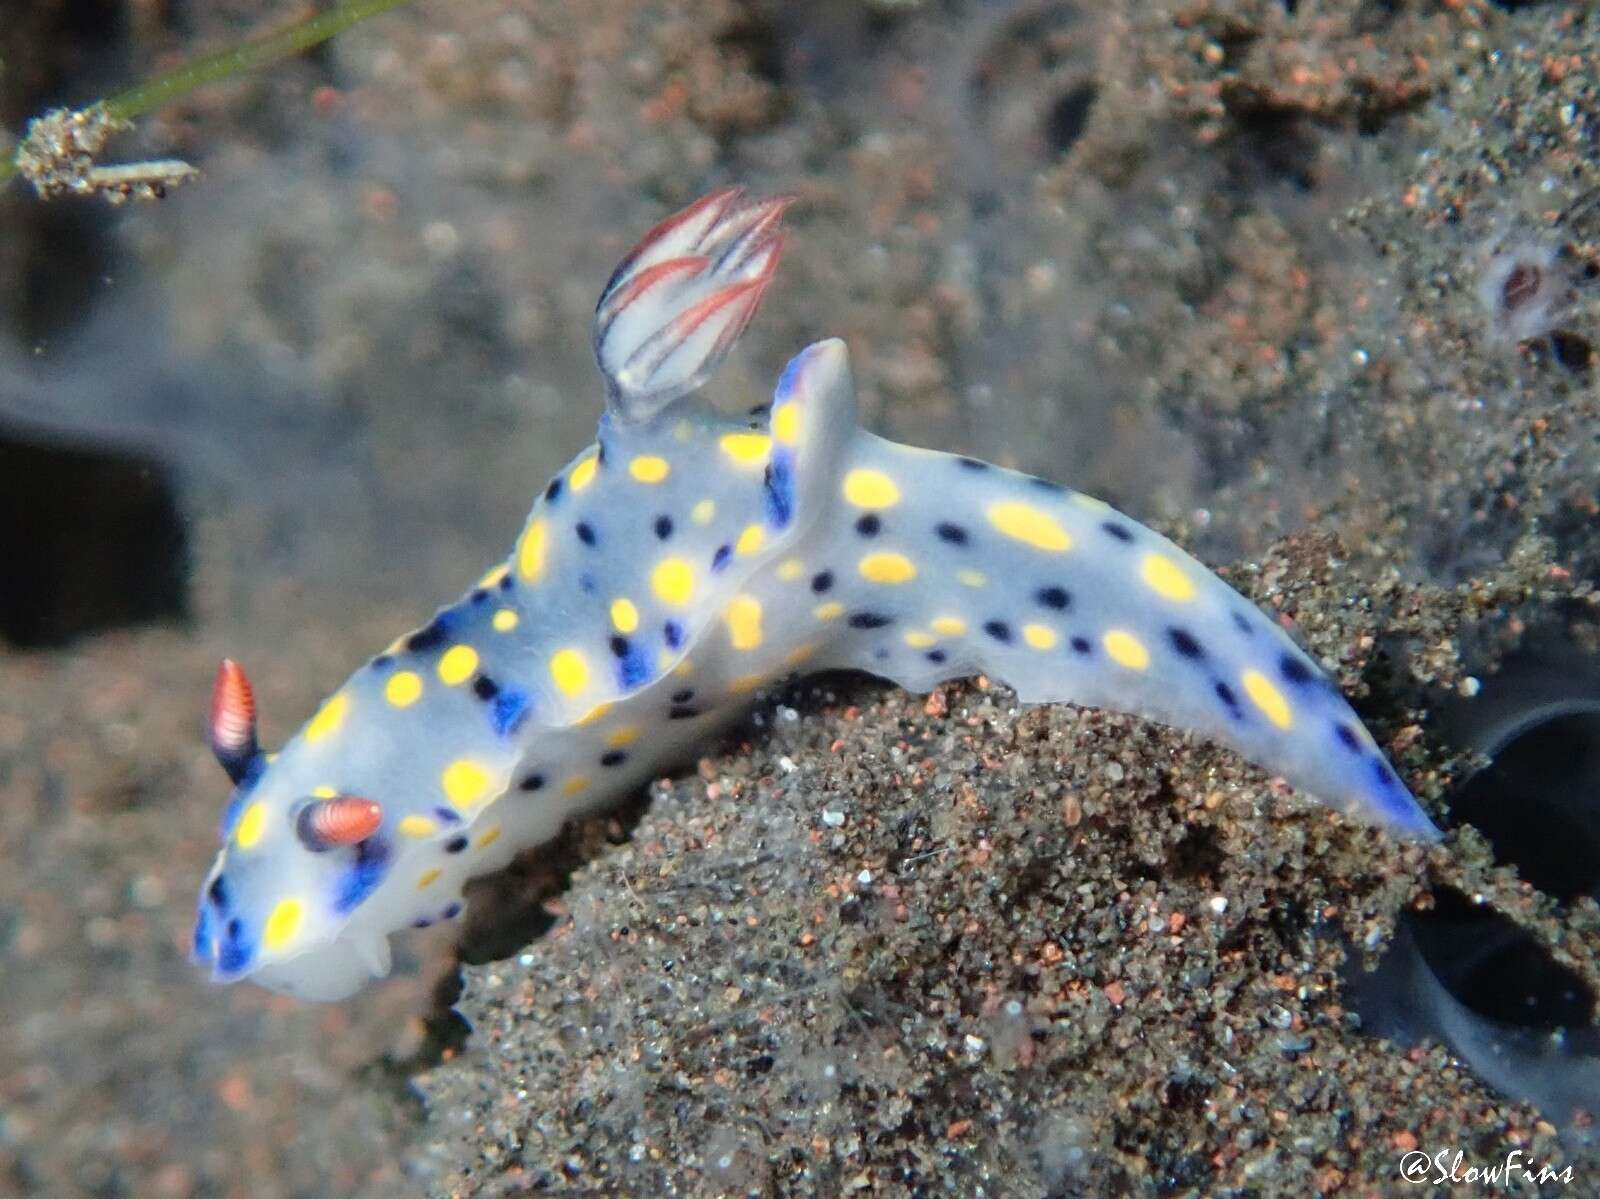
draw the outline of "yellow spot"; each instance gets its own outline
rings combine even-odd
[[[420,676],[410,671],[399,671],[388,680],[385,689],[385,697],[392,706],[403,709],[412,705],[419,699],[423,691],[423,685]]]
[[[614,704],[608,701],[599,704],[592,708],[575,722],[574,727],[587,727],[604,718],[613,708]]]
[[[475,841],[476,848],[481,849],[487,848],[500,838],[502,831],[501,827],[497,825],[489,828]]]
[[[424,838],[432,836],[437,830],[437,824],[429,818],[415,815],[408,815],[401,820],[397,826],[399,832],[404,836],[415,838]]]
[[[752,650],[760,646],[763,639],[761,624],[762,606],[754,597],[747,595],[738,595],[730,602],[725,613],[731,643],[734,649],[743,651]]]
[[[1071,548],[1072,540],[1065,530],[1047,513],[1026,503],[1009,501],[992,505],[988,511],[989,520],[1001,533],[1039,549],[1050,552],[1063,552]]]
[[[1149,653],[1145,646],[1131,634],[1122,630],[1111,630],[1104,635],[1103,644],[1109,656],[1120,665],[1131,670],[1142,671],[1149,667]]]
[[[983,588],[987,582],[986,576],[981,572],[970,569],[963,569],[958,572],[957,578],[963,585],[973,588]]]
[[[307,725],[304,734],[306,742],[315,744],[335,733],[342,723],[349,706],[349,700],[347,695],[340,693],[327,701]]]
[[[1042,624],[1034,623],[1025,624],[1022,630],[1024,641],[1031,647],[1038,650],[1047,650],[1052,648],[1057,644],[1058,636],[1054,630]]]
[[[715,503],[708,497],[697,502],[691,510],[691,519],[695,524],[703,526],[709,524],[715,515],[716,508]]]
[[[497,586],[508,572],[509,566],[503,563],[494,567],[481,578],[477,586],[483,590]]]
[[[931,625],[934,631],[944,636],[959,636],[966,632],[966,625],[961,619],[949,616],[943,616],[932,620]]]
[[[433,867],[424,871],[419,877],[416,886],[417,890],[424,890],[431,886],[442,874],[442,868]]]
[[[868,469],[855,469],[848,473],[843,482],[843,494],[850,503],[862,508],[881,509],[894,506],[900,500],[900,492],[893,480],[881,472]]]
[[[587,687],[589,679],[589,667],[583,655],[577,649],[568,648],[557,651],[551,658],[549,668],[553,680],[558,688],[566,695],[576,695]]]
[[[238,822],[235,833],[235,840],[241,849],[252,849],[260,840],[265,830],[268,814],[268,809],[264,802],[259,801],[250,805],[245,811]]]
[[[521,619],[515,610],[508,608],[502,608],[495,613],[492,619],[492,627],[499,632],[510,632],[518,626]]]
[[[652,484],[658,483],[667,478],[671,470],[670,464],[663,458],[653,455],[644,455],[633,458],[628,469],[633,478],[643,483]]]
[[[625,748],[638,739],[642,730],[637,726],[622,726],[611,732],[606,739],[607,746],[613,748]]]
[[[741,555],[749,555],[758,551],[762,546],[764,539],[764,528],[758,524],[751,524],[745,528],[738,538],[735,547],[737,553]]]
[[[1293,722],[1290,705],[1280,691],[1262,674],[1255,670],[1246,670],[1240,678],[1247,694],[1272,724],[1281,729],[1289,729]]]
[[[1145,554],[1141,567],[1141,577],[1150,588],[1166,599],[1177,602],[1185,602],[1194,598],[1195,588],[1189,576],[1169,558],[1157,553]]]
[[[790,582],[798,580],[804,574],[804,564],[798,559],[788,559],[779,565],[777,569],[777,576],[781,581]]]
[[[800,432],[800,414],[799,405],[792,403],[787,403],[780,406],[774,411],[772,421],[773,434],[781,444],[792,445],[797,442]]]
[[[936,644],[937,638],[931,634],[921,631],[912,631],[905,634],[904,640],[907,645],[913,648],[925,649]]]
[[[548,543],[547,526],[543,518],[536,518],[528,524],[518,549],[517,561],[519,574],[527,581],[538,581],[543,575],[546,563]]]
[[[786,666],[797,667],[813,656],[818,647],[814,643],[800,646],[789,653],[784,659]]]
[[[917,571],[913,563],[902,554],[890,552],[880,552],[864,556],[857,565],[862,577],[873,583],[894,584],[908,582],[916,577]]]
[[[671,670],[672,676],[683,678],[690,677],[693,673],[693,665],[692,660],[686,657],[676,667]],[[670,664],[672,654],[668,651],[663,651],[663,659],[665,663]],[[664,664],[663,669],[667,669]]]
[[[562,789],[564,795],[573,796],[585,790],[590,784],[590,780],[587,776],[577,775],[567,780]]]
[[[844,605],[838,602],[830,601],[817,606],[812,612],[816,619],[825,621],[835,619],[844,613]]]
[[[437,668],[437,672],[441,681],[450,686],[457,685],[469,679],[478,666],[479,656],[470,645],[459,644],[452,647],[440,658]]]
[[[676,558],[663,559],[656,565],[651,574],[651,583],[653,591],[662,602],[675,606],[682,606],[688,603],[692,597],[694,588],[694,571],[686,561]]]
[[[457,759],[449,764],[442,773],[441,784],[447,798],[452,805],[459,810],[468,810],[482,800],[490,787],[490,776],[482,765],[469,759]]]
[[[598,454],[589,454],[574,466],[569,477],[569,487],[574,492],[580,492],[587,488],[594,479],[598,466]]]
[[[610,610],[611,619],[614,626],[619,632],[626,634],[634,632],[639,626],[639,614],[635,605],[629,600],[625,598],[618,598],[612,602]]]
[[[765,465],[770,454],[771,439],[765,434],[751,432],[728,433],[720,439],[719,444],[722,451],[737,463],[746,466]]]
[[[762,673],[753,673],[731,679],[727,685],[727,689],[730,694],[745,694],[760,687],[769,680],[769,676]]]
[[[337,796],[338,792],[336,788],[330,785],[321,785],[313,788],[312,793],[313,797],[322,799],[333,798]]]
[[[298,934],[303,923],[305,910],[304,901],[294,896],[279,901],[272,910],[263,928],[263,943],[268,950],[279,950],[287,946]]]

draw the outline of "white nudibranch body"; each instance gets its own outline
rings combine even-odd
[[[779,259],[782,200],[750,203],[733,189],[710,195],[653,230],[607,283],[596,313],[595,350],[608,390],[598,438],[543,491],[509,556],[461,599],[357,670],[272,760],[258,750],[250,686],[232,662],[220,670],[212,708],[212,744],[236,785],[222,827],[223,849],[202,890],[193,951],[220,982],[243,978],[308,999],[339,999],[388,970],[390,933],[459,916],[464,883],[555,836],[565,821],[634,789],[740,711],[755,688],[799,670],[859,667],[916,690],[979,671],[1011,685],[1023,701],[1065,701],[1129,711],[1213,736],[1325,802],[1411,837],[1438,835],[1335,687],[1272,621],[1171,542],[1081,493],[975,461],[890,443],[858,428],[845,345],[834,339],[805,348],[782,372],[770,408],[747,420],[729,420],[691,395],[725,355],[752,315]]]

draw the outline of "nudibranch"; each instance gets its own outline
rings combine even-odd
[[[235,785],[221,825],[223,848],[202,888],[192,951],[218,981],[245,979],[307,999],[340,999],[388,970],[390,933],[459,916],[465,882],[556,836],[564,822],[634,789],[739,713],[757,688],[801,670],[860,668],[916,691],[978,671],[1009,684],[1022,702],[1065,701],[1135,713],[1215,738],[1319,800],[1412,838],[1439,836],[1335,686],[1276,624],[1170,541],[1089,496],[980,461],[896,444],[859,429],[845,344],[827,339],[802,350],[782,372],[771,403],[733,420],[693,396],[749,322],[778,265],[785,198],[752,201],[730,188],[711,194],[654,228],[619,266],[599,297],[592,338],[606,393],[597,439],[544,488],[509,555],[462,597],[357,670],[274,757],[258,747],[254,699],[242,669],[226,661],[217,675],[210,721],[212,747]]]

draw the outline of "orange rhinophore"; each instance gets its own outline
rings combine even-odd
[[[372,836],[382,824],[382,806],[370,799],[353,796],[338,796],[314,801],[302,810],[296,822],[297,835],[307,848],[320,851],[335,847],[356,845]]]
[[[211,748],[234,783],[240,782],[259,752],[256,734],[256,707],[251,685],[243,669],[231,659],[224,659],[219,666],[214,682],[209,719]]]

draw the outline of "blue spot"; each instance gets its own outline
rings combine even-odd
[[[191,952],[194,959],[200,962],[209,962],[211,958],[211,945],[212,937],[211,914],[208,904],[202,901],[198,908],[192,940]]]
[[[1179,655],[1192,660],[1198,660],[1204,658],[1204,650],[1196,638],[1188,630],[1175,626],[1167,628],[1167,635],[1174,649]]]
[[[582,591],[588,594],[592,594],[596,592],[597,588],[594,576],[588,572],[584,572],[580,577],[580,587]]]
[[[1280,659],[1280,671],[1285,680],[1295,685],[1303,685],[1312,681],[1315,676],[1312,669],[1298,657],[1285,653]]]
[[[1404,788],[1390,766],[1381,758],[1377,758],[1372,762],[1373,775],[1378,786],[1383,790],[1404,792]]]
[[[411,927],[418,929],[425,929],[431,926],[432,920],[427,917],[419,917],[412,921]]]
[[[1127,527],[1116,521],[1107,520],[1102,523],[1101,527],[1107,534],[1124,543],[1129,543],[1133,541],[1133,535]]]
[[[217,906],[219,910],[225,910],[229,904],[228,886],[224,875],[219,874],[208,887],[207,894],[211,902]]]
[[[226,922],[216,957],[216,967],[221,974],[230,975],[241,973],[248,967],[255,954],[255,947],[253,939],[240,919],[236,918]]]
[[[664,637],[668,647],[675,650],[682,646],[684,635],[683,625],[674,620],[667,620],[663,626]]]
[[[623,690],[634,690],[646,683],[652,678],[649,663],[645,654],[639,647],[630,645],[619,659],[618,666],[618,677]]]
[[[786,528],[793,516],[794,496],[794,456],[792,451],[785,447],[775,447],[764,475],[765,507],[768,523],[776,529]]]
[[[731,559],[732,547],[727,544],[723,544],[714,553],[711,565],[712,572],[720,572],[725,569]]]
[[[803,352],[791,358],[784,368],[777,383],[774,394],[776,402],[781,403],[789,399],[797,386],[805,364],[806,354]]]
[[[448,920],[453,919],[460,915],[462,908],[461,902],[450,902],[443,911],[442,918]]]
[[[407,638],[406,647],[413,652],[423,652],[437,647],[445,641],[456,621],[456,614],[453,610],[447,609],[438,613],[430,623]]]
[[[377,837],[371,837],[355,846],[356,859],[341,875],[336,886],[333,903],[335,913],[342,916],[352,911],[378,888],[387,872],[390,860],[389,844]]]
[[[957,464],[963,468],[970,471],[977,472],[986,471],[991,469],[990,464],[984,462],[974,458],[964,456],[956,458]]]
[[[1234,719],[1243,719],[1243,712],[1236,695],[1232,688],[1225,682],[1217,681],[1214,687],[1215,693]]]
[[[1360,741],[1355,731],[1348,724],[1340,723],[1334,726],[1335,736],[1346,749],[1352,752],[1359,752],[1361,746]]]
[[[392,665],[394,660],[392,656],[387,654],[380,654],[372,660],[371,665],[374,670],[382,670],[387,668]]]
[[[461,817],[453,809],[443,806],[437,806],[433,809],[434,815],[443,823],[450,826],[461,822]]]
[[[1073,651],[1081,655],[1089,655],[1092,651],[1092,645],[1086,638],[1079,636],[1075,636],[1071,638],[1070,644]]]
[[[587,522],[579,522],[574,528],[580,541],[589,547],[594,547],[597,543],[597,535],[593,527]]]
[[[491,720],[494,731],[502,737],[512,735],[518,730],[529,714],[530,704],[528,694],[517,688],[507,687],[495,695],[490,706]]]

